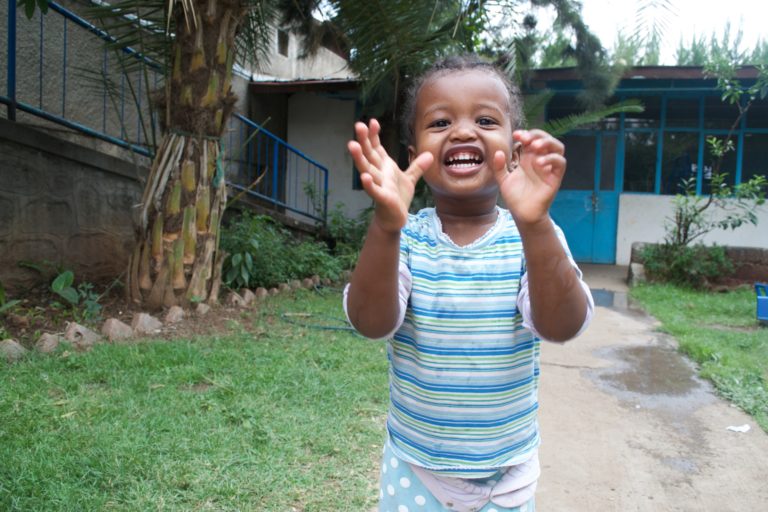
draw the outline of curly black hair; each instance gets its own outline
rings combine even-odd
[[[478,70],[486,72],[498,78],[507,90],[509,94],[509,112],[512,129],[517,129],[523,126],[524,120],[521,95],[519,89],[501,69],[492,63],[484,60],[475,54],[462,54],[449,56],[437,61],[420,76],[413,81],[406,92],[402,115],[402,133],[405,138],[403,142],[407,145],[412,144],[415,139],[414,127],[416,103],[421,88],[430,80],[445,74],[471,70]]]

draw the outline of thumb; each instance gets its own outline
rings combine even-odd
[[[434,160],[434,156],[429,152],[423,152],[413,159],[405,172],[413,181],[415,184],[421,178],[424,173],[432,164]]]
[[[507,165],[507,158],[504,152],[500,150],[497,150],[494,155],[491,163],[491,167],[498,183],[501,183],[507,176],[509,172]]]

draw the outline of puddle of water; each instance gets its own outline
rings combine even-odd
[[[661,458],[661,462],[665,465],[686,474],[695,474],[699,472],[697,464],[692,460],[688,458],[672,457]]]
[[[618,349],[615,354],[626,363],[626,368],[620,372],[603,376],[603,380],[624,391],[649,395],[661,394],[666,395],[685,395],[700,385],[694,378],[693,370],[680,354],[671,349],[657,346],[637,346]]]
[[[697,377],[694,366],[671,346],[662,343],[637,346],[612,347],[597,351],[596,355],[614,362],[614,366],[590,371],[589,376],[599,387],[625,401],[639,407],[681,412],[685,410],[693,410],[713,400],[710,386]]]
[[[617,292],[612,290],[602,289],[594,289],[590,289],[596,306],[612,308],[626,309],[628,304],[627,299],[627,294],[624,292]]]
[[[592,294],[595,306],[610,308],[621,313],[636,317],[647,317],[646,313],[641,309],[637,303],[630,298],[626,292],[603,289],[590,288]]]

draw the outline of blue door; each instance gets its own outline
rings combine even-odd
[[[564,138],[568,167],[560,190],[551,208],[551,215],[555,221],[563,230],[574,258],[577,262],[615,264],[617,222],[618,218],[618,193],[616,189],[616,179],[617,133],[572,133]]]

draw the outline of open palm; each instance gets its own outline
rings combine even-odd
[[[494,169],[503,200],[518,224],[532,224],[547,218],[549,209],[560,186],[565,170],[564,148],[561,142],[541,130],[516,131],[512,137],[522,145],[522,154],[516,167],[508,171],[506,155],[499,150],[494,156]]]
[[[433,156],[429,153],[423,153],[415,158],[406,170],[402,171],[397,164],[388,154],[382,145],[379,136],[380,124],[374,119],[367,126],[363,123],[355,123],[356,141],[348,142],[348,149],[359,173],[364,190],[375,201],[375,214],[374,221],[378,223],[379,227],[389,232],[398,232],[407,222],[408,211],[414,195],[416,184],[423,174],[424,170],[432,164]]]

